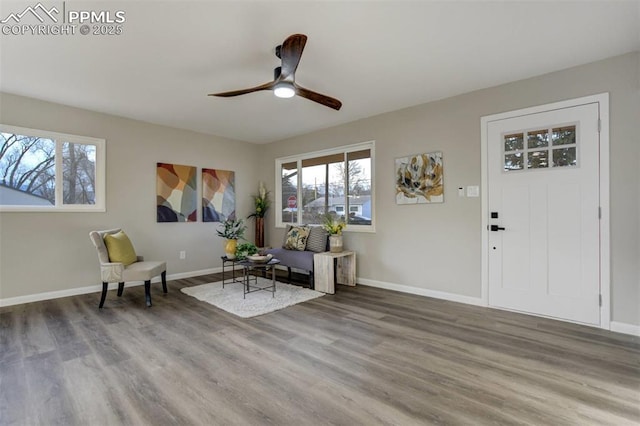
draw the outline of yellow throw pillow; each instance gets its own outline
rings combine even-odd
[[[307,241],[309,234],[310,229],[308,227],[300,226],[292,226],[288,232],[285,241],[284,248],[289,250],[293,250],[304,251],[306,248]]]
[[[130,240],[126,234],[122,231],[120,231],[114,234],[109,234],[105,236],[104,240],[109,256],[110,262],[122,263],[126,266],[136,262],[137,260],[137,256]]]

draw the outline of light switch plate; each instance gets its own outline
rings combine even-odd
[[[467,197],[479,197],[479,186],[467,186],[466,189],[466,193]]]

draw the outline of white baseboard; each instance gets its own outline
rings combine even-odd
[[[611,320],[610,327],[610,331],[617,332],[636,336],[640,336],[640,325],[637,325],[612,321]]]
[[[29,295],[0,299],[0,307],[10,306],[15,305],[40,301],[66,297],[85,294],[98,292],[102,292],[102,283],[95,285],[56,291],[40,293]],[[223,272],[221,267],[207,269],[167,275],[167,281],[171,280],[187,278],[214,273]],[[136,281],[132,282],[126,282],[125,288],[143,285],[144,281]],[[112,283],[108,285],[110,290],[117,289],[118,283]],[[153,283],[161,282],[160,277],[157,277],[152,280]]]
[[[434,290],[420,288],[398,284],[385,282],[363,278],[357,278],[356,282],[363,285],[397,291],[405,293],[413,294],[440,299],[478,306],[486,306],[486,303],[479,297],[473,297]]]
[[[179,273],[167,275],[167,280],[172,280],[188,278],[196,276],[222,272],[222,267],[217,267],[215,268],[210,268],[202,270]],[[159,282],[161,278],[157,278],[154,282]],[[226,268],[224,269],[230,270],[230,268]]]
[[[467,296],[434,290],[426,289],[362,278],[357,278],[357,283],[363,285],[391,290],[472,305],[479,306],[487,306],[485,302],[480,298]],[[91,293],[102,292],[102,284],[49,292],[45,292],[29,295],[0,299],[0,307],[11,306],[21,304]],[[611,321],[610,326],[610,331],[636,336],[640,336],[640,325]],[[179,273],[167,275],[167,281],[187,278],[209,274],[222,272],[222,267],[216,267],[202,270]],[[142,281],[135,282],[126,282],[125,288],[143,285]],[[110,290],[117,289],[117,283],[112,283],[108,286]],[[156,277],[151,281],[155,283],[160,282],[160,277]]]
[[[486,307],[487,305],[481,298],[477,298],[433,290],[419,288],[392,283],[390,283],[363,278],[357,278],[357,283],[359,284],[402,292],[462,303],[473,305]],[[610,324],[610,331],[636,336],[640,336],[640,325],[637,325],[612,321]],[[512,311],[522,313],[524,312]]]

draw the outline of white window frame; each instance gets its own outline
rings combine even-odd
[[[375,232],[376,213],[375,208],[375,140],[365,142],[312,152],[285,157],[275,159],[275,201],[273,206],[276,214],[276,228],[285,228],[290,222],[283,222],[282,211],[284,206],[281,205],[282,201],[282,165],[287,163],[296,162],[298,170],[297,179],[298,179],[297,186],[298,190],[297,199],[301,200],[302,180],[302,161],[306,159],[337,154],[345,154],[355,151],[370,150],[371,166],[371,225],[362,225],[348,224],[343,232]],[[302,210],[299,206],[297,212],[298,223],[301,224],[302,216]],[[345,194],[345,207],[347,204],[347,199]]]
[[[569,122],[554,124],[545,129],[539,127],[527,129],[520,129],[506,132],[501,135],[502,139],[501,147],[503,168],[501,173],[517,174],[515,173],[535,172],[562,169],[569,167],[580,168],[580,148],[578,142],[581,130],[578,122]],[[552,134],[554,128],[561,128],[574,125],[576,134],[576,142],[572,144],[557,145],[553,145]],[[570,166],[553,166],[553,151],[564,148],[576,148],[576,165]],[[549,138],[547,147],[542,147],[528,148],[528,134],[537,130],[547,130]],[[537,151],[547,151],[548,159],[548,167],[540,168],[528,168],[528,153]],[[523,150],[518,150],[506,151],[504,145],[504,136],[523,133]],[[523,169],[504,170],[504,156],[517,153],[522,153],[523,157]]]
[[[48,206],[12,205],[0,205],[0,212],[106,212],[106,139],[60,133],[42,130],[18,127],[4,124],[0,124],[0,132],[45,138],[54,141],[56,145],[55,150],[55,205]],[[62,147],[65,142],[89,145],[94,145],[96,149],[95,194],[95,204],[63,204],[63,175],[62,160],[63,156]]]

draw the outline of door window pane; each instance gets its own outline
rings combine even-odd
[[[528,148],[537,148],[544,147],[548,146],[548,129],[543,129],[545,130],[541,130],[530,132],[528,132],[527,136],[528,144]]]
[[[548,153],[547,149],[542,151],[534,151],[528,153],[527,162],[527,169],[538,168],[548,168]]]
[[[576,144],[576,125],[571,125],[573,126],[568,126],[553,128],[552,133],[552,144],[555,146],[559,145]]]
[[[520,133],[515,132],[504,136],[504,171],[543,169],[570,166],[577,166],[577,125],[551,125],[543,129],[528,131]],[[526,137],[526,146],[523,146],[522,135]]]
[[[522,132],[517,134],[504,135],[504,151],[506,152],[524,149],[524,141]]]
[[[576,147],[569,147],[567,148],[553,149],[553,167],[573,166],[577,165],[576,152]]]
[[[519,170],[523,170],[523,153],[516,153],[514,154],[505,154],[504,169],[506,171]]]

